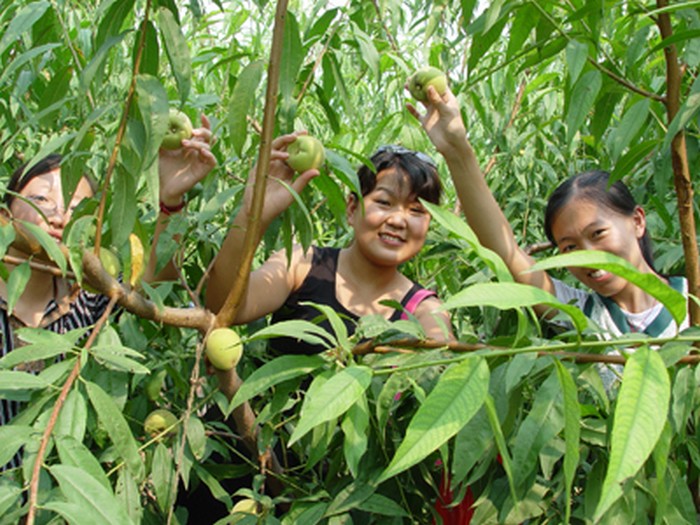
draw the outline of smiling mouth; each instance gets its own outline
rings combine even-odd
[[[595,281],[599,281],[604,279],[610,275],[609,272],[600,269],[596,269],[588,274],[590,278],[594,280]]]
[[[62,232],[52,231],[48,233],[50,234],[49,235],[53,237],[59,241],[62,241]]]
[[[384,232],[379,234],[379,238],[384,241],[386,241],[393,244],[400,243],[404,243],[405,241],[403,238],[397,235],[392,234],[390,233]]]

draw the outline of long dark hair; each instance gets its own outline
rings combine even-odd
[[[545,214],[544,226],[546,235],[551,243],[556,244],[552,232],[552,223],[563,206],[574,197],[586,199],[621,215],[629,217],[633,215],[638,205],[627,186],[620,180],[610,184],[610,173],[600,170],[593,170],[578,174],[566,180],[556,188],[549,198]],[[647,229],[639,240],[640,249],[647,264],[655,271],[652,244],[648,231]]]
[[[434,162],[425,154],[397,146],[381,146],[370,159],[374,167],[374,171],[364,164],[357,170],[363,197],[368,194],[376,187],[378,173],[392,167],[398,169],[401,173],[406,175],[410,183],[411,193],[431,203],[439,204],[442,192],[442,185]]]

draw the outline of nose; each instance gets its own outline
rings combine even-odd
[[[387,222],[391,225],[397,228],[403,228],[406,224],[406,210],[397,207],[392,210],[388,217]]]

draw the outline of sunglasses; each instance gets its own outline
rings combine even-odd
[[[425,163],[434,169],[437,169],[437,165],[429,156],[424,153],[408,149],[402,146],[398,145],[384,145],[379,147],[375,154],[388,153],[401,156],[406,155],[411,155],[415,157],[420,161]]]

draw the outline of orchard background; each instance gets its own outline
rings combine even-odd
[[[447,71],[489,183],[523,243],[541,251],[543,206],[550,191],[569,174],[602,167],[627,182],[646,210],[661,272],[687,275],[692,293],[698,296],[697,205],[692,192],[698,165],[700,2],[572,0],[419,1],[269,2],[103,0],[98,2],[3,0],[0,16],[0,175],[5,181],[20,162],[62,152],[64,185],[68,192],[85,170],[98,178],[102,192],[79,208],[62,250],[40,237],[32,263],[48,258],[57,269],[92,281],[121,305],[120,314],[102,320],[91,339],[77,347],[78,333],[60,336],[28,328],[21,333],[29,347],[0,360],[0,396],[29,401],[21,415],[0,430],[0,461],[4,463],[23,445],[23,468],[0,476],[0,523],[187,523],[187,513],[176,500],[177,491],[204,489],[229,508],[242,496],[258,500],[262,514],[239,523],[431,523],[441,484],[449,484],[457,502],[470,490],[477,503],[473,523],[697,523],[700,462],[698,375],[691,349],[700,341],[698,301],[690,300],[694,327],[671,341],[637,336],[601,343],[580,313],[568,312],[577,330],[555,335],[537,323],[529,307],[543,300],[537,291],[514,285],[500,261],[480,246],[461,218],[445,166],[406,107],[405,78],[426,63]],[[242,199],[244,183],[256,159],[268,155],[270,137],[305,128],[328,147],[327,176],[318,177],[247,258],[253,267],[271,252],[294,242],[345,245],[344,196],[356,185],[354,171],[381,144],[396,143],[431,154],[438,161],[447,192],[442,207],[430,207],[435,219],[424,251],[404,269],[413,279],[436,289],[451,310],[459,343],[450,348],[415,348],[419,329],[408,320],[392,325],[375,318],[363,319],[356,335],[326,333],[304,323],[267,327],[265,320],[240,328],[247,349],[238,369],[243,385],[230,405],[202,369],[202,335],[232,312],[216,317],[202,308],[203,278]],[[174,255],[180,262],[181,280],[131,290],[105,277],[90,250],[95,241],[118,252],[127,274],[130,269],[130,233],[149,240],[157,212],[157,153],[170,107],[182,108],[196,123],[201,112],[212,118],[218,167],[188,198],[187,214],[172,220],[160,250],[163,262]],[[686,303],[669,289],[643,279],[610,256],[587,252],[559,258],[544,250],[542,265],[558,271],[573,262],[611,269],[644,287],[679,317]],[[328,341],[329,352],[321,356],[269,358],[264,339],[277,332]],[[632,347],[620,390],[605,392],[596,369],[606,352]],[[179,418],[173,436],[145,437],[142,422],[155,407],[168,408]],[[36,377],[13,370],[17,362],[39,354],[51,364]],[[0,227],[0,248],[18,242],[12,224]],[[231,413],[237,425],[203,415],[205,407]],[[12,294],[20,293],[24,282],[1,268]],[[283,468],[288,453],[298,464]]]

